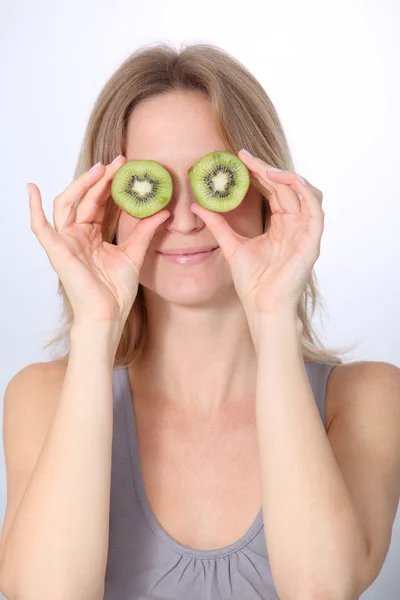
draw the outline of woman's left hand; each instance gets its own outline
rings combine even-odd
[[[313,267],[320,253],[320,244],[324,226],[324,212],[322,208],[323,192],[308,183],[302,185],[297,174],[289,171],[274,172],[268,170],[270,166],[259,158],[248,156],[242,150],[237,154],[247,167],[250,173],[268,193],[272,213],[270,227],[266,233],[252,238],[247,238],[235,232],[221,213],[208,210],[197,203],[191,204],[191,210],[201,218],[213,234],[231,269],[234,284],[239,297],[244,306],[248,318],[252,321],[262,314],[272,314],[293,313],[297,318],[297,306]]]

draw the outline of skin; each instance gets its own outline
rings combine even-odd
[[[188,169],[206,154],[217,150],[230,151],[220,134],[212,112],[211,101],[205,96],[195,92],[175,91],[142,101],[131,114],[128,125],[126,155],[127,160],[145,159],[157,161],[169,171],[173,180],[173,196],[167,208],[171,216],[159,226],[147,252],[139,280],[143,286],[148,315],[148,341],[142,361],[128,369],[132,392],[136,402],[144,401],[155,409],[160,402],[189,423],[212,422],[216,424],[241,405],[254,403],[256,376],[256,356],[243,307],[234,286],[230,269],[220,249],[205,261],[194,265],[183,265],[172,263],[155,254],[156,250],[202,245],[217,244],[216,240],[201,218],[190,210],[190,205],[197,201],[190,184]],[[251,184],[245,198],[237,208],[222,215],[235,231],[249,238],[262,234],[261,196]],[[117,229],[117,244],[122,243],[130,234],[136,220],[122,210]]]

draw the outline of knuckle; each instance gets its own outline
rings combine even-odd
[[[54,206],[56,207],[61,206],[65,204],[67,204],[68,200],[67,201],[67,196],[64,192],[55,197]]]
[[[33,223],[31,226],[31,230],[35,235],[38,239],[40,234],[40,229],[37,224],[38,223]]]
[[[262,166],[261,170],[263,175],[264,176],[268,178],[269,172],[268,168],[269,169],[268,165],[264,163]]]

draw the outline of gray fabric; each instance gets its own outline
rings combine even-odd
[[[216,550],[195,550],[180,544],[166,533],[155,518],[145,495],[139,461],[133,408],[128,376],[127,367],[118,367],[113,370],[113,397],[114,405],[111,488],[109,524],[110,528],[108,558],[105,581],[105,600],[279,600],[273,582],[270,569],[262,516],[262,508],[246,533],[232,545]],[[325,395],[327,379],[334,366],[305,361],[305,367],[321,418],[325,428]]]

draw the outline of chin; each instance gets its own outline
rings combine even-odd
[[[175,304],[187,306],[202,306],[211,304],[215,304],[215,300],[218,295],[218,291],[215,287],[211,288],[209,283],[202,287],[198,285],[184,286],[171,286],[172,281],[167,286],[159,286],[151,291],[165,301]]]
[[[169,273],[157,274],[157,277],[146,277],[144,272],[139,280],[140,284],[145,288],[145,293],[148,292],[157,296],[167,302],[184,306],[214,306],[222,301],[226,302],[227,296],[231,296],[236,293],[232,279],[231,274],[215,274],[205,273],[196,275],[192,272],[184,277],[174,276]]]

